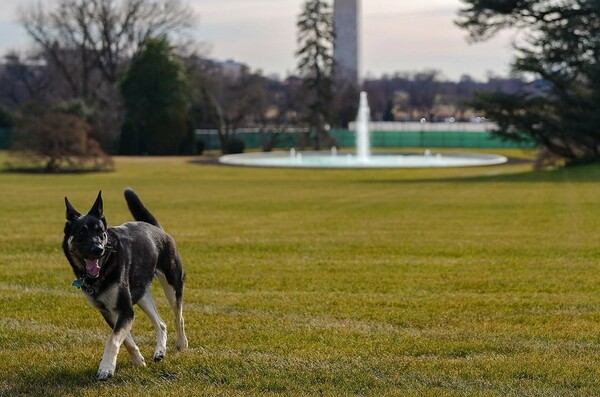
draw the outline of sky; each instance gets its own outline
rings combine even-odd
[[[510,36],[503,35],[483,43],[469,44],[466,39],[466,32],[454,25],[458,9],[462,6],[460,0],[362,0],[361,73],[363,77],[431,69],[440,70],[446,78],[455,80],[465,73],[477,79],[485,79],[488,74],[508,75],[511,58]],[[195,38],[204,43],[210,57],[221,60],[231,59],[248,64],[253,70],[260,69],[267,75],[276,74],[283,77],[295,70],[296,30],[295,23],[302,6],[303,0],[187,0],[198,14],[199,22],[194,32]],[[31,42],[17,21],[16,10],[18,6],[29,3],[34,0],[1,0],[0,17],[0,55],[9,50],[29,48]]]

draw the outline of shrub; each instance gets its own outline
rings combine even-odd
[[[200,140],[196,141],[196,154],[198,155],[202,155],[206,149],[206,144],[204,140]]]
[[[245,149],[245,145],[243,141],[241,139],[237,138],[232,138],[228,141],[227,146],[227,153],[232,154],[236,154],[243,153]]]
[[[92,128],[86,120],[79,116],[54,110],[49,111],[38,105],[30,105],[23,109],[20,116],[16,121],[16,128],[11,151],[20,160],[18,168],[36,169],[48,172],[56,172],[62,170],[76,171],[81,170],[104,170],[112,168],[113,164],[111,159],[102,150],[98,142],[88,136]]]

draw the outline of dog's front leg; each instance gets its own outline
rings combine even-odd
[[[133,307],[129,307],[129,308],[122,310],[118,313],[117,318],[113,331],[107,341],[102,360],[98,369],[97,376],[99,380],[105,380],[113,376],[115,371],[118,352],[121,346],[131,329],[134,317]]]
[[[130,332],[126,337],[123,343],[129,354],[134,364],[140,366],[144,367],[146,366],[144,358],[141,354],[139,349],[134,340]],[[112,330],[115,325],[115,320],[113,319],[113,315],[116,319],[117,314],[109,312],[110,311],[101,310],[101,313],[107,323]]]

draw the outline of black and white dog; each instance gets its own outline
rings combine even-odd
[[[178,349],[187,348],[188,344],[184,329],[184,320],[182,316],[182,296],[185,278],[180,257],[172,237],[163,230],[155,218],[144,206],[134,191],[127,188],[124,193],[129,209],[136,221],[108,228],[103,212],[103,202],[100,192],[90,211],[85,216],[77,212],[65,196],[66,220],[64,231],[63,249],[77,279],[72,285],[81,288],[90,305],[98,309],[113,331],[108,339],[97,374],[98,379],[103,380],[113,376],[120,346],[124,344],[133,362],[138,365],[145,366],[145,361],[130,333],[134,317],[133,305],[137,304],[151,320],[157,332],[157,342],[154,354],[154,361],[161,361],[166,353],[167,327],[158,314],[150,292],[150,286],[155,276],[159,279],[175,317],[177,338],[176,345]]]

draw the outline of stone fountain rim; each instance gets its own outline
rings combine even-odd
[[[220,164],[232,166],[239,166],[259,168],[318,169],[409,169],[442,168],[485,167],[496,165],[501,165],[507,163],[509,159],[505,156],[493,154],[481,153],[441,152],[432,152],[429,156],[421,152],[384,152],[372,154],[371,157],[379,158],[396,156],[415,157],[429,157],[436,158],[437,154],[447,158],[472,158],[494,162],[479,164],[445,165],[438,166],[434,165],[410,166],[370,164],[366,163],[349,165],[350,164],[328,165],[330,166],[287,164],[250,164],[240,161],[244,159],[261,158],[286,158],[290,157],[290,151],[276,151],[272,152],[255,152],[236,154],[232,154],[221,156],[218,160]],[[295,151],[303,157],[329,157],[334,156],[328,151]],[[356,159],[356,154],[353,152],[338,151],[336,157],[345,158],[349,155]]]

